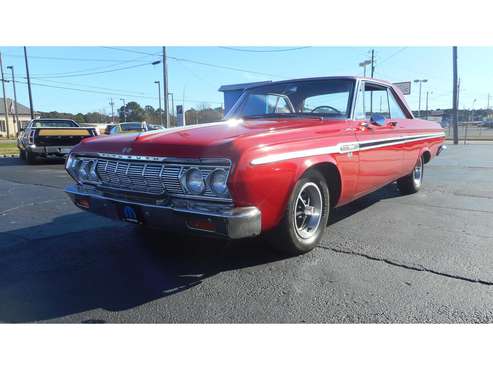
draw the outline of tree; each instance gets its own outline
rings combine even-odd
[[[73,119],[77,122],[80,123],[85,123],[86,121],[84,114],[80,113],[77,113],[74,117]]]
[[[126,113],[126,121],[132,121],[141,122],[145,120],[145,110],[136,102],[132,101],[132,102],[127,103],[125,107]],[[124,116],[124,108],[123,106],[119,108],[119,117],[121,122],[123,122],[125,117]]]

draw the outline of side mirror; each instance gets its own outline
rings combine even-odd
[[[370,123],[374,125],[380,126],[384,126],[385,124],[385,116],[381,114],[375,113],[373,113],[370,118]]]

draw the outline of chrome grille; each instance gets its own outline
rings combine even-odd
[[[109,159],[97,159],[96,172],[100,179],[103,187],[118,189],[155,195],[162,195],[166,194],[175,195],[186,195],[183,190],[179,178],[181,173],[192,167],[198,168],[202,173],[204,180],[215,168],[223,168],[229,173],[229,166],[200,165],[190,164],[164,163]],[[211,190],[207,184],[203,196],[207,197],[218,198]]]

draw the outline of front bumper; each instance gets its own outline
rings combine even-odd
[[[194,231],[233,239],[237,239],[259,235],[261,231],[261,212],[255,207],[237,207],[212,205],[204,203],[191,202],[187,200],[171,199],[166,201],[153,199],[142,199],[131,198],[126,194],[105,193],[93,187],[82,185],[72,185],[64,189],[75,205],[82,209],[113,219],[125,220],[124,210],[128,205],[135,214],[136,219],[132,221],[149,227],[173,231]]]

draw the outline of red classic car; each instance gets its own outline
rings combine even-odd
[[[155,228],[198,232],[235,239],[254,236],[267,232],[273,236],[272,245],[285,252],[299,254],[313,249],[323,236],[331,209],[348,203],[394,181],[403,194],[415,193],[422,186],[423,166],[444,149],[444,133],[439,124],[415,118],[399,90],[389,83],[373,79],[354,77],[325,77],[266,83],[247,89],[221,122],[109,137],[88,138],[74,148],[66,162],[66,169],[77,183],[65,190],[77,206],[101,215]]]

